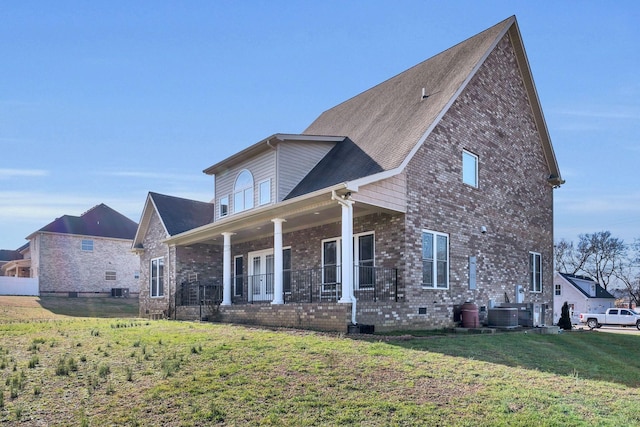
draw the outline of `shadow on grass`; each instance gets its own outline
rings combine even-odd
[[[633,387],[640,387],[640,357],[638,357],[638,348],[640,344],[640,335],[611,334],[591,331],[562,333],[558,335],[544,335],[532,333],[504,333],[492,335],[454,336],[407,339],[403,340],[388,340],[389,344],[412,350],[433,352],[456,357],[468,358],[473,360],[566,376],[572,379],[583,379],[607,381]]]
[[[99,297],[72,298],[64,297],[39,297],[39,303],[42,308],[58,315],[77,317],[116,318],[134,318],[138,316],[139,312],[138,310],[139,306],[138,298],[121,298]]]

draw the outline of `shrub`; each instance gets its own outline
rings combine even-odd
[[[561,316],[558,322],[557,326],[564,330],[571,330],[572,328],[568,303],[565,301],[562,307],[561,314]]]

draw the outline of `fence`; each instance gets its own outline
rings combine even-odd
[[[38,278],[29,278],[5,276],[0,276],[0,295],[39,296],[39,283]]]

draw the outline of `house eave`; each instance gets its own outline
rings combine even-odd
[[[249,228],[259,223],[270,222],[273,218],[288,217],[295,213],[311,212],[320,206],[332,205],[331,196],[333,191],[342,194],[351,191],[346,182],[335,185],[274,204],[232,215],[223,219],[167,238],[162,242],[168,245],[185,245],[210,241],[216,241],[225,232]]]
[[[276,144],[286,141],[297,141],[316,142],[333,144],[346,140],[345,136],[310,135],[296,134],[290,134],[276,133],[243,150],[238,152],[227,158],[203,170],[204,174],[213,175],[244,161],[262,152],[269,150],[274,149]]]

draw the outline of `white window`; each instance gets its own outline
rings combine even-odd
[[[561,285],[559,284],[555,284],[555,296],[560,296],[562,295],[561,290]]]
[[[163,258],[157,258],[150,261],[150,291],[151,297],[160,297],[164,296],[163,284],[164,270],[164,262]]]
[[[221,197],[219,200],[219,216],[220,218],[225,217],[228,215],[229,211],[229,198],[230,197],[226,196],[225,197]]]
[[[82,252],[83,251],[93,251],[93,240],[87,239],[83,239],[81,245]]]
[[[237,177],[234,188],[234,213],[236,213],[253,208],[254,199],[253,198],[253,187],[254,183],[252,174],[247,170],[243,170]]]
[[[448,280],[449,276],[448,272],[449,266],[449,248],[448,244],[449,238],[447,234],[432,231],[424,230],[422,234],[422,284],[423,288],[440,289],[446,289],[449,287]]]
[[[267,204],[271,202],[271,183],[270,179],[268,179],[261,182],[260,181],[259,188],[259,204],[262,205]]]
[[[542,257],[540,253],[530,252],[529,255],[529,261],[530,283],[530,292],[542,292]]]
[[[374,233],[369,232],[354,235],[354,244],[353,249],[354,253],[355,273],[354,281],[356,289],[363,288],[371,288],[374,284],[374,263],[375,245]],[[341,238],[322,240],[322,281],[324,289],[335,289],[332,287],[327,287],[326,285],[341,283]]]
[[[340,270],[339,270],[341,255],[341,241],[339,238],[322,240],[322,279],[323,287],[327,284],[335,284],[340,282]]]
[[[134,273],[134,279],[139,279],[140,277],[140,272],[139,270],[135,270]]]
[[[375,285],[374,262],[375,244],[374,233],[367,233],[354,236],[354,256],[357,266],[355,281],[356,289],[371,288]]]
[[[478,156],[467,151],[463,150],[462,157],[462,175],[463,183],[474,187],[478,187]]]
[[[116,279],[116,271],[106,271],[105,274],[105,280],[110,281],[115,281]]]

